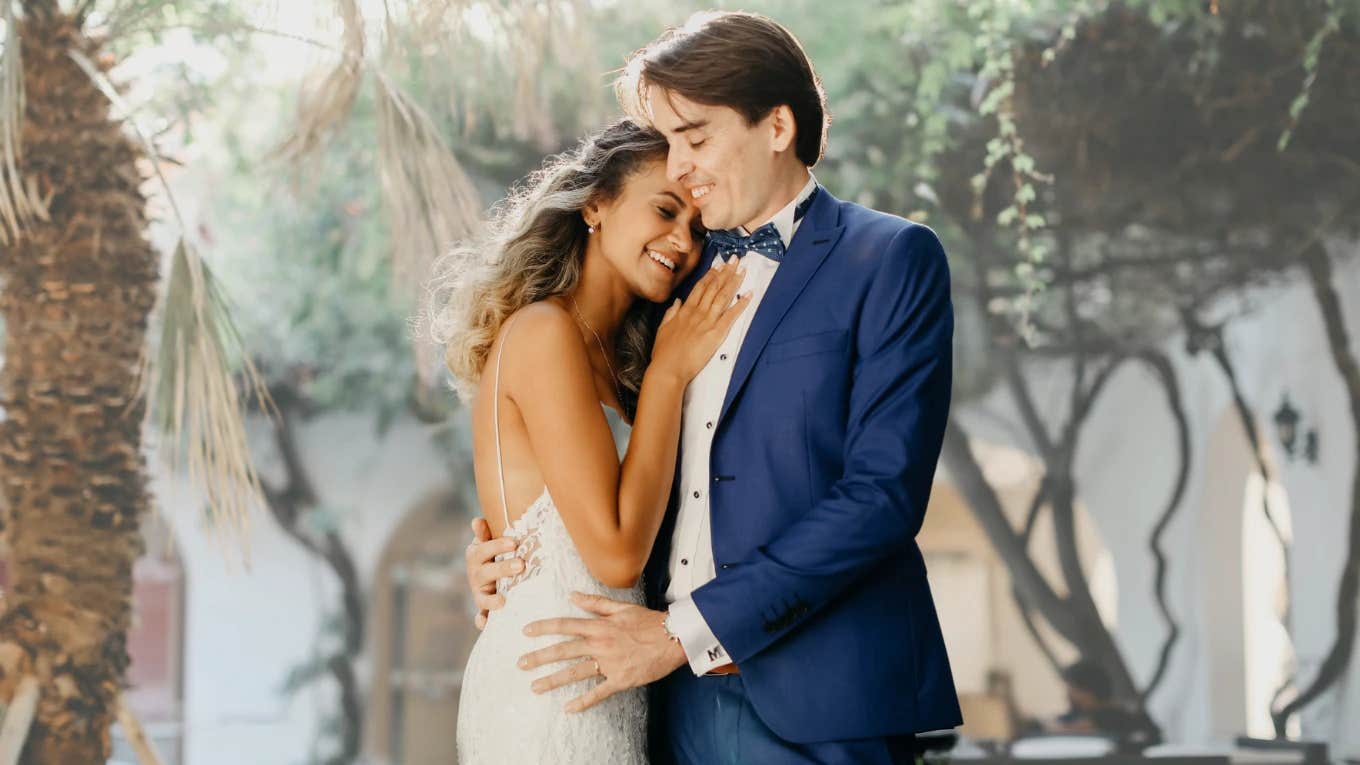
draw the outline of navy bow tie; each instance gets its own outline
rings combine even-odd
[[[748,236],[743,236],[733,231],[714,231],[710,233],[710,241],[715,249],[715,257],[724,259],[733,254],[739,258],[750,252],[756,252],[777,262],[781,261],[785,253],[785,245],[773,223],[767,223]]]
[[[716,258],[726,258],[734,253],[739,258],[750,252],[758,253],[776,262],[781,262],[786,250],[784,243],[774,224],[770,222],[758,228],[748,236],[744,236],[733,230],[709,232],[709,241],[714,248]],[[816,188],[813,192],[795,208],[794,221],[798,221],[804,216],[816,195]]]

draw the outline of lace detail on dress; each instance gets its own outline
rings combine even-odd
[[[519,543],[514,552],[497,555],[496,560],[501,561],[516,555],[525,561],[525,570],[519,574],[501,578],[497,583],[497,592],[506,596],[515,587],[539,574],[542,569],[542,526],[547,514],[555,510],[551,498],[545,486],[544,491],[506,531],[503,536],[518,539]]]

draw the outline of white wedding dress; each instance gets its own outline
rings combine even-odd
[[[532,763],[637,765],[646,762],[646,700],[643,688],[621,692],[581,713],[566,714],[565,705],[600,681],[596,678],[537,695],[529,688],[532,681],[570,665],[570,661],[551,664],[527,672],[516,667],[521,655],[568,638],[557,636],[529,638],[523,635],[522,627],[535,620],[566,616],[591,616],[568,601],[572,591],[603,595],[612,599],[642,604],[642,588],[616,589],[604,586],[591,575],[563,524],[546,486],[541,494],[512,525],[505,504],[499,433],[498,393],[501,352],[497,352],[494,413],[497,463],[507,535],[520,541],[516,553],[527,562],[524,573],[498,581],[498,591],[507,597],[504,607],[492,612],[470,655],[463,673],[457,725],[458,762],[464,765],[527,765]],[[626,448],[629,427],[617,413],[606,406],[604,410],[621,457]],[[508,340],[509,326],[500,351]]]

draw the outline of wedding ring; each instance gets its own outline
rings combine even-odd
[[[592,662],[594,667],[594,674],[597,675],[603,676],[598,660],[592,658]]]

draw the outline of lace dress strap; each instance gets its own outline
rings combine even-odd
[[[504,349],[514,322],[518,319],[518,314],[511,318],[505,327],[500,346],[497,351],[494,379],[493,400],[493,428],[495,439],[496,459],[501,501],[505,526],[508,531],[511,525],[506,499],[506,495],[501,448],[499,412],[499,383],[501,364]]]

